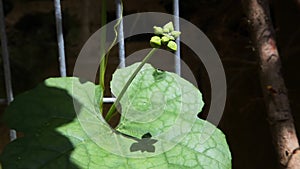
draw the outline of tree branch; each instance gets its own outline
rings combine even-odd
[[[243,0],[242,2],[250,24],[252,39],[257,49],[260,62],[260,78],[265,102],[267,109],[270,128],[273,139],[273,143],[278,153],[278,159],[281,167],[287,169],[300,169],[300,163],[296,163],[299,157],[296,152],[299,146],[292,115],[287,94],[287,90],[281,72],[281,63],[276,44],[274,29],[271,22],[269,11],[268,0]]]

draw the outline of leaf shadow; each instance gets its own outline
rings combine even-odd
[[[149,133],[147,133],[143,135],[141,139],[135,138],[134,140],[138,142],[132,144],[130,148],[130,152],[135,152],[137,151],[154,153],[155,152],[155,148],[154,144],[159,140],[153,139],[152,140],[152,135]]]
[[[58,168],[63,169],[80,169],[71,159],[71,154],[75,148],[71,141],[56,129],[71,122],[76,118],[75,106],[77,111],[81,109],[82,105],[65,90],[59,88],[49,87],[44,83],[34,89],[26,92],[16,97],[16,98],[7,109],[2,120],[11,128],[15,129],[20,132],[24,133],[24,137],[17,139],[6,146],[3,152],[0,156],[0,160],[3,169],[16,169],[20,168],[25,169],[42,169],[40,168],[54,169]]]

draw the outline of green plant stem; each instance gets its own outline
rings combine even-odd
[[[102,89],[102,94],[100,100],[100,112],[104,113],[103,112],[103,101],[105,86],[105,75],[108,59],[109,53],[117,41],[118,33],[117,29],[119,26],[123,17],[122,18],[123,10],[123,5],[122,1],[120,1],[121,5],[120,17],[118,18],[117,22],[114,26],[115,37],[113,41],[107,50],[107,54],[105,51],[106,33],[106,27],[105,25],[107,21],[107,0],[103,0],[102,3],[102,23],[101,23],[104,30],[102,32],[101,37],[101,45],[100,47],[101,57],[99,72],[99,83]]]
[[[105,75],[107,60],[105,49],[106,35],[106,27],[105,27],[107,20],[107,0],[102,0],[102,2],[101,7],[102,5],[101,12],[101,27],[105,30],[103,30],[101,35],[100,52],[100,59],[99,76],[99,84],[101,87],[102,88],[102,92],[99,105],[100,107],[100,112],[103,112],[103,101],[105,86]]]
[[[116,105],[120,103],[119,102],[125,93],[131,83],[138,73],[147,62],[154,53],[158,48],[153,48],[142,61],[140,64],[131,76],[122,89],[119,95],[116,100],[110,108],[106,116],[105,115],[105,120],[108,122],[116,113]]]

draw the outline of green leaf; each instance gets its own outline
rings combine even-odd
[[[149,65],[145,65],[144,71],[139,73],[133,85],[140,84],[146,87],[150,83],[146,78],[144,84],[137,80],[150,75],[154,81],[156,76],[164,77],[156,79],[154,88],[163,91],[166,96],[167,105],[164,112],[170,116],[170,120],[166,119],[166,114],[160,117],[162,125],[153,126],[149,129],[147,124],[139,126],[141,132],[134,125],[123,119],[121,124],[123,134],[112,129],[104,120],[99,110],[99,87],[90,82],[84,82],[75,77],[57,78],[50,78],[36,88],[17,96],[5,112],[5,122],[12,128],[24,132],[25,136],[16,140],[8,145],[1,154],[0,159],[3,169],[19,169],[23,168],[38,169],[107,169],[112,168],[123,169],[157,168],[161,169],[174,168],[182,168],[231,169],[230,154],[224,135],[212,125],[202,120],[196,118],[195,110],[200,111],[203,105],[199,91],[186,81],[176,75],[165,72],[165,77],[161,76],[163,72],[153,75],[156,70]],[[113,88],[120,84],[119,89],[124,84],[124,80],[137,65],[136,64],[125,69],[116,71],[112,84]],[[179,126],[172,128],[172,124],[176,115],[181,122]],[[131,86],[127,92],[127,96],[134,91],[141,91],[141,88],[135,89]],[[179,102],[183,102],[182,113],[177,110]],[[188,132],[183,129],[189,124],[193,124]],[[169,147],[171,139],[179,142]],[[172,130],[171,134],[162,136],[163,133],[168,133],[168,129]],[[153,100],[153,104],[162,105]],[[149,123],[159,124],[155,120]],[[132,134],[137,131],[144,134]],[[177,98],[177,94],[183,96]],[[141,108],[147,108],[144,104]],[[140,145],[147,145],[146,148]],[[128,130],[124,129],[128,126]],[[128,135],[125,133],[133,133]]]
[[[163,30],[164,34],[168,34],[169,33],[169,29],[165,28],[163,28]]]
[[[6,146],[0,157],[0,160],[4,169],[31,168],[29,169],[42,168],[64,168],[77,168],[75,163],[71,161],[70,156],[76,145],[76,141],[86,138],[85,134],[76,128],[76,115],[74,105],[79,109],[83,108],[82,103],[87,102],[93,103],[93,100],[87,99],[85,92],[88,92],[88,88],[94,89],[95,87],[92,83],[87,83],[83,85],[75,78],[52,78],[47,80],[36,88],[30,91],[24,93],[16,97],[15,99],[7,109],[4,115],[5,122],[12,128],[16,129],[24,133],[24,137],[20,138]],[[58,131],[61,127],[66,125],[70,134],[64,135]],[[72,95],[73,91],[73,87],[78,90],[77,95]],[[72,133],[76,133],[75,137],[71,137]]]
[[[153,36],[150,41],[150,45],[155,48],[157,48],[161,46],[161,38],[158,36]]]
[[[178,116],[189,119],[191,123],[194,122],[198,113],[200,112],[204,104],[201,98],[202,98],[201,94],[197,88],[174,73],[166,72],[162,72],[155,69],[150,65],[146,64],[135,78],[120,101],[122,108],[122,114],[121,121],[118,127],[118,130],[130,135],[140,138],[144,134],[148,132],[154,136],[166,130],[169,130],[178,120]],[[125,69],[119,69],[114,73],[111,85],[112,93],[116,96],[118,96],[122,88],[139,63],[137,63]],[[158,78],[160,74],[164,78]]]
[[[181,33],[182,32],[176,31],[172,31],[171,34],[175,39],[179,37]]]
[[[167,24],[163,26],[163,30],[168,30],[168,32],[170,32],[174,31],[174,27],[172,22],[168,22]],[[166,31],[166,33],[167,33],[167,32]]]
[[[176,51],[177,50],[177,46],[176,42],[172,41],[169,41],[167,45],[169,49],[172,49],[170,50]]]
[[[163,44],[167,44],[169,41],[170,40],[167,36],[163,36],[161,39],[161,41]]]
[[[165,142],[178,141],[180,145],[183,141],[187,144],[198,144],[197,138],[198,139],[203,141],[202,147],[211,147],[208,145],[203,145],[209,142],[218,142],[218,145],[222,145],[223,148],[212,148],[217,158],[214,160],[218,160],[217,156],[221,157],[220,161],[224,161],[226,165],[214,166],[210,168],[230,168],[231,164],[231,160],[230,153],[223,134],[214,126],[202,120],[197,119],[197,115],[201,110],[203,106],[202,96],[198,89],[192,85],[192,84],[173,73],[163,71],[155,69],[151,65],[146,64],[134,80],[121,100],[122,112],[120,123],[117,128],[117,130],[126,134],[140,138],[145,133],[150,133],[159,140],[164,140]],[[128,79],[140,63],[137,63],[123,69],[119,69],[114,73],[111,85],[112,92],[116,97],[118,95]],[[201,157],[204,155],[199,152],[195,152],[191,154]],[[192,136],[194,139],[195,143],[188,143]],[[217,141],[212,138],[214,137],[218,137]],[[171,136],[173,137],[166,138],[165,136]],[[190,130],[194,131],[196,132],[190,132]],[[174,148],[178,146],[177,144]],[[173,151],[174,149],[169,150]]]
[[[164,33],[162,28],[160,27],[155,26],[153,27],[154,31],[154,34],[158,35],[162,35]]]
[[[170,40],[173,40],[174,42],[175,38],[174,37],[169,35],[168,38],[169,36]]]

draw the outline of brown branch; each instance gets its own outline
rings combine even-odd
[[[242,2],[250,24],[252,39],[257,49],[260,62],[260,77],[262,88],[264,95],[264,99],[267,109],[269,123],[274,145],[277,151],[279,163],[282,168],[289,169],[300,169],[300,163],[295,162],[300,158],[295,155],[297,155],[296,151],[299,147],[292,115],[287,94],[287,90],[281,73],[281,63],[276,44],[274,30],[270,18],[268,0],[243,0]]]

